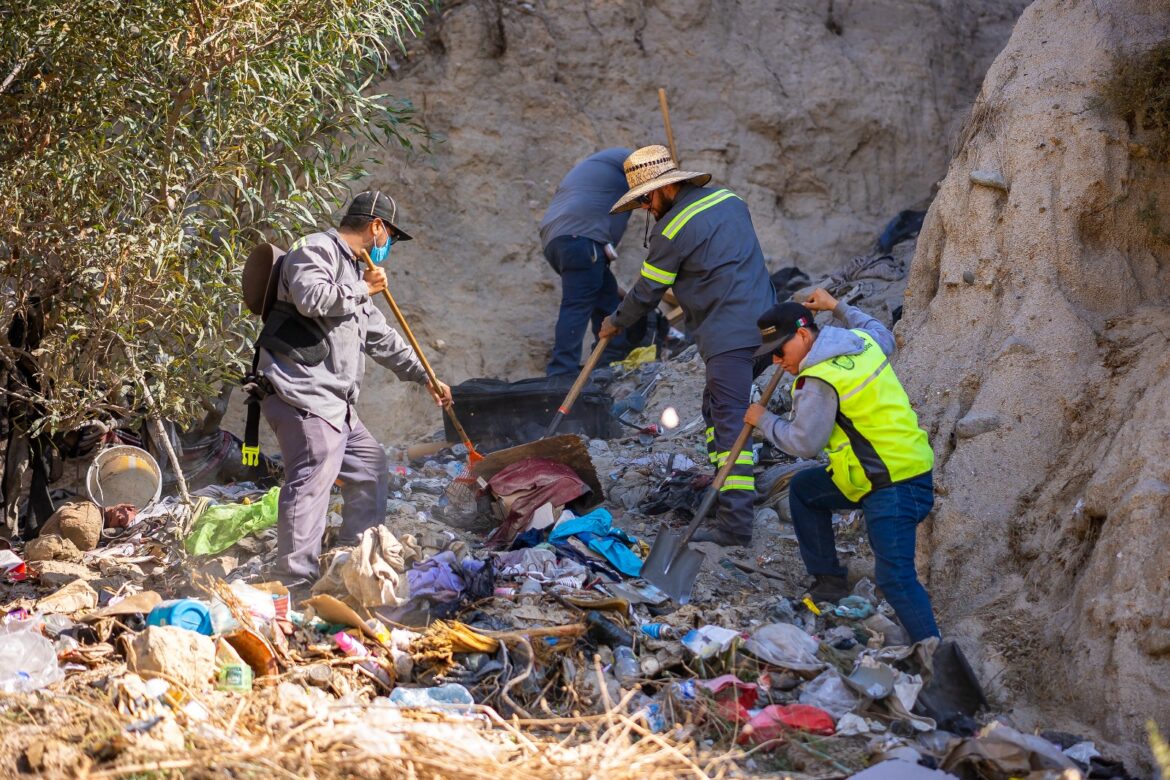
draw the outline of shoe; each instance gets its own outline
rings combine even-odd
[[[814,581],[808,591],[808,595],[816,603],[823,603],[827,602],[835,604],[842,599],[851,594],[846,578],[841,576],[825,575],[814,575]]]
[[[692,535],[691,542],[698,543],[709,542],[726,547],[739,546],[746,547],[751,545],[752,537],[750,533],[744,535],[731,532],[721,528],[713,528],[711,529],[699,529]]]

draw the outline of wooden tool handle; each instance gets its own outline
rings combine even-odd
[[[609,337],[599,339],[597,344],[594,348],[563,402],[557,411],[545,434],[544,438],[551,437],[556,431],[564,417],[568,414],[580,393],[600,359],[602,354],[610,341]]]
[[[384,288],[382,292],[403,332],[423,367],[427,375],[431,388],[436,394],[440,394],[439,382],[436,375],[388,288]],[[468,436],[456,416],[452,405],[447,405],[444,409],[463,444],[468,448],[469,452],[475,451]],[[377,268],[366,250],[360,248],[359,252],[369,270],[373,270]]]
[[[679,550],[684,548],[716,502],[719,492],[738,457],[750,438],[753,428],[750,423],[745,423],[728,454],[727,459],[717,473],[694,516],[678,545]],[[759,403],[766,404],[774,393],[784,373],[778,366],[764,390]]]
[[[680,165],[673,135],[666,95],[664,88],[658,88],[658,95],[660,107],[663,117],[668,144],[671,156],[676,165]]]

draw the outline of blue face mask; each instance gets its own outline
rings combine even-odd
[[[381,264],[388,258],[393,241],[391,236],[388,234],[385,242],[382,246],[375,245],[369,253],[372,260],[375,264]]]

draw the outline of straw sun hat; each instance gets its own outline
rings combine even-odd
[[[711,175],[706,173],[681,171],[672,158],[668,149],[660,145],[653,145],[637,149],[624,162],[624,170],[630,190],[618,200],[610,210],[611,215],[638,208],[637,199],[666,185],[679,182],[688,181],[698,186],[703,186],[711,179]]]

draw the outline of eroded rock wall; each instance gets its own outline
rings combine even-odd
[[[453,383],[476,375],[515,378],[540,375],[548,355],[559,298],[559,281],[542,258],[537,233],[538,221],[561,176],[580,158],[601,147],[665,142],[655,90],[667,88],[680,159],[744,195],[773,268],[796,263],[809,271],[829,270],[870,245],[885,223],[900,210],[923,204],[945,170],[959,127],[988,65],[1006,41],[1024,0],[943,1],[915,0],[761,2],[722,0],[543,0],[533,3],[471,0],[443,5],[424,37],[380,88],[415,102],[421,123],[437,137],[432,156],[395,151],[381,163],[368,183],[395,193],[401,202],[402,224],[419,238],[395,248],[391,257],[393,290],[442,377]],[[440,421],[420,390],[403,386],[374,365],[365,382],[360,412],[382,441],[401,442],[436,429]],[[631,283],[642,258],[643,216],[632,218],[616,269],[619,278]]]
[[[919,240],[898,337],[907,345],[897,365],[939,454],[937,510],[921,549],[944,627],[967,638],[1000,701],[1015,705],[1025,723],[1037,715],[1046,725],[1087,730],[1124,749],[1130,760],[1145,761],[1145,719],[1170,724],[1170,591],[1166,551],[1170,545],[1170,308],[1170,165],[1150,157],[1146,140],[1101,101],[1114,61],[1170,38],[1170,10],[1164,2],[1133,0],[1039,0],[1024,12],[1006,48],[991,67]],[[1009,192],[971,182],[975,171],[1001,174]]]

